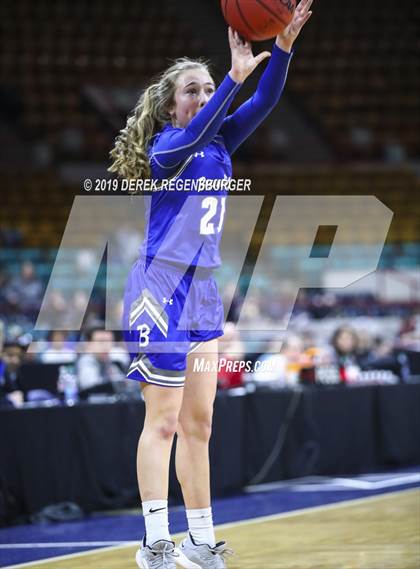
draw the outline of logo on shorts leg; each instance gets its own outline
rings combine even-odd
[[[165,304],[173,305],[173,301],[174,302],[172,298],[170,299],[165,298],[167,297],[163,297],[162,302]]]
[[[148,289],[144,289],[141,295],[131,305],[129,325],[131,329],[142,316],[145,312],[156,325],[165,337],[167,337],[168,333],[169,318],[161,304],[159,303]],[[146,328],[142,328],[142,324],[140,324],[140,330]],[[146,331],[142,334],[146,336]]]
[[[139,345],[141,348],[146,346],[149,344],[150,340],[149,336],[151,331],[150,327],[146,324],[142,324],[136,327],[139,332]]]

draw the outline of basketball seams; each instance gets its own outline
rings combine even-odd
[[[253,34],[259,35],[257,31],[251,26],[245,17],[242,11],[239,0],[236,0],[236,4],[237,10],[242,20],[247,27],[251,32]]]
[[[289,18],[289,12],[295,8],[295,1],[287,0],[252,0],[252,3],[246,0],[220,0],[221,11],[229,25],[246,39],[249,41],[260,41],[274,37],[288,26],[294,15]]]
[[[228,19],[228,4],[229,0],[224,0],[224,6],[222,3],[222,11],[224,16],[227,21]],[[222,1],[223,3],[223,0]]]
[[[290,23],[281,18],[277,13],[273,11],[271,7],[266,4],[263,0],[256,0],[256,2],[278,21],[282,23],[285,27]]]

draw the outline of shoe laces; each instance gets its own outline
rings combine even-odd
[[[170,542],[160,549],[156,549],[150,548],[151,552],[156,556],[151,563],[151,569],[155,567],[158,569],[172,569],[174,563],[176,563],[175,559],[180,555],[175,551],[174,547]]]
[[[220,555],[224,561],[225,557],[234,555],[234,551],[226,546],[225,542],[219,542],[219,543],[214,546],[216,547],[210,548],[211,552],[215,555]]]
[[[221,560],[224,568],[225,566],[226,557],[234,554],[233,550],[227,547],[226,546],[225,542],[220,542],[213,547],[207,546],[207,553],[205,553],[205,560],[209,563],[209,567],[217,568],[221,567],[220,562]]]

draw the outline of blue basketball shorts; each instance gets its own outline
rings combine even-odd
[[[186,272],[165,262],[155,260],[146,268],[144,260],[140,259],[133,266],[127,280],[124,298],[123,331],[132,362],[127,373],[128,378],[147,383],[170,387],[183,387],[185,380],[188,354],[196,350],[202,343],[223,335],[224,310],[215,281],[210,270],[189,268]]]

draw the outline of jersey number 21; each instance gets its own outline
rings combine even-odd
[[[219,199],[215,197],[207,197],[202,200],[201,208],[208,211],[202,216],[200,224],[200,235],[210,235],[218,233],[222,230],[226,206],[226,196]],[[216,227],[216,217],[218,213],[218,206],[220,203],[220,210],[218,223]]]

